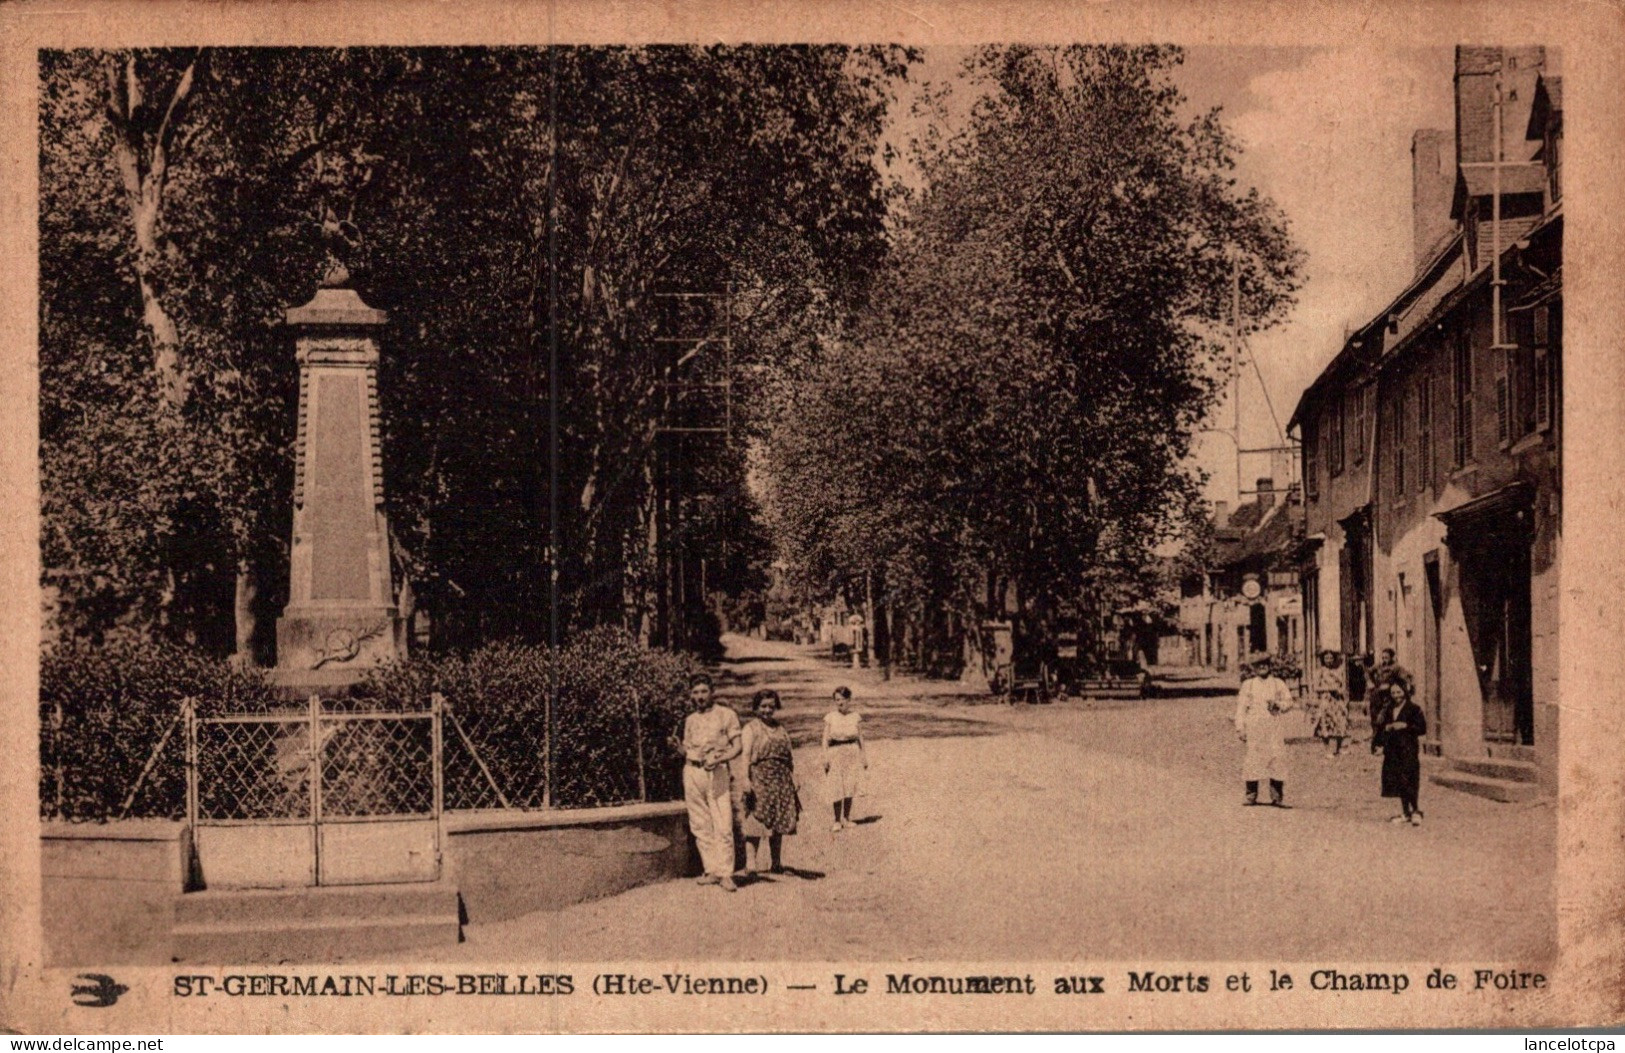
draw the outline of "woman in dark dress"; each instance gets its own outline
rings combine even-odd
[[[1383,762],[1381,772],[1382,797],[1399,797],[1403,812],[1391,818],[1392,823],[1408,822],[1420,826],[1423,815],[1417,804],[1420,784],[1420,740],[1427,730],[1426,718],[1421,709],[1411,700],[1408,686],[1400,680],[1392,680],[1377,690],[1386,691],[1386,700],[1380,716],[1379,733],[1383,749]]]
[[[772,873],[783,873],[782,844],[784,835],[796,833],[800,809],[793,768],[792,744],[788,733],[776,718],[781,704],[777,691],[761,690],[753,697],[755,719],[747,724],[742,734],[743,756],[748,764],[744,798],[746,814],[743,825],[748,871],[759,870],[758,859],[761,838],[768,837]]]

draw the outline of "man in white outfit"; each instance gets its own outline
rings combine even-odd
[[[1286,774],[1286,741],[1289,719],[1287,715],[1297,705],[1284,681],[1274,675],[1271,661],[1266,655],[1254,655],[1250,665],[1254,676],[1243,680],[1238,693],[1238,703],[1234,720],[1237,732],[1246,745],[1243,770],[1246,789],[1245,805],[1258,805],[1259,783],[1267,778],[1270,788],[1270,805],[1285,808],[1284,785]]]
[[[733,709],[715,704],[710,678],[701,674],[691,680],[690,693],[693,709],[684,720],[682,742],[685,759],[683,784],[690,828],[705,868],[699,884],[718,884],[727,891],[735,891],[731,779],[729,761],[741,753],[741,726]]]

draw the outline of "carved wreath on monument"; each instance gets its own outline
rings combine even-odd
[[[339,627],[328,630],[314,662],[309,666],[313,671],[330,662],[339,663],[349,662],[358,656],[364,643],[380,636],[389,629],[389,619],[385,617],[369,628]]]

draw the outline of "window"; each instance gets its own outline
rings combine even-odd
[[[1345,419],[1347,415],[1348,400],[1346,395],[1338,399],[1327,419],[1328,430],[1327,437],[1327,455],[1329,474],[1334,478],[1342,474],[1344,462]]]
[[[1434,459],[1432,428],[1433,376],[1424,370],[1417,380],[1417,454],[1415,468],[1417,490],[1424,490],[1431,484]]]
[[[1393,408],[1392,421],[1393,476],[1394,496],[1396,501],[1403,500],[1406,492],[1407,446],[1407,392],[1402,389],[1397,393]]]
[[[1453,464],[1457,467],[1466,466],[1473,458],[1472,349],[1468,331],[1464,328],[1455,333],[1452,349],[1452,404],[1454,413]]]
[[[1540,306],[1513,314],[1516,328],[1509,328],[1509,338],[1516,342],[1506,350],[1504,387],[1498,384],[1498,432],[1503,442],[1515,442],[1532,433],[1550,427],[1551,411],[1551,320],[1549,306]]]

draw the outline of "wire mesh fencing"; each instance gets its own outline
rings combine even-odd
[[[650,720],[637,696],[605,701],[591,709],[545,712],[540,721],[515,721],[508,713],[467,711],[448,698],[445,767],[447,807],[455,809],[493,809],[589,808],[646,801],[672,800],[679,792],[677,756],[669,742],[674,726],[659,713]]]
[[[192,738],[191,763],[195,771],[188,816],[198,820],[223,822],[312,818],[314,795],[310,780],[311,762],[309,719],[295,712],[284,716],[191,720],[189,734]]]
[[[319,813],[330,818],[429,813],[438,788],[443,810],[591,808],[680,798],[680,755],[673,742],[677,727],[672,707],[649,707],[635,695],[600,700],[591,707],[540,706],[522,714],[472,705],[468,711],[446,696],[432,695],[418,712],[356,700],[317,700],[314,715],[309,702],[244,713],[221,713],[192,699],[183,700],[161,728],[144,729],[126,763],[107,775],[88,770],[85,751],[73,748],[74,725],[47,724],[42,735],[41,812],[48,817],[96,821],[125,818],[191,819],[218,823],[307,820]],[[438,734],[422,716],[433,709],[442,715]],[[73,811],[62,806],[65,788],[75,788]]]

